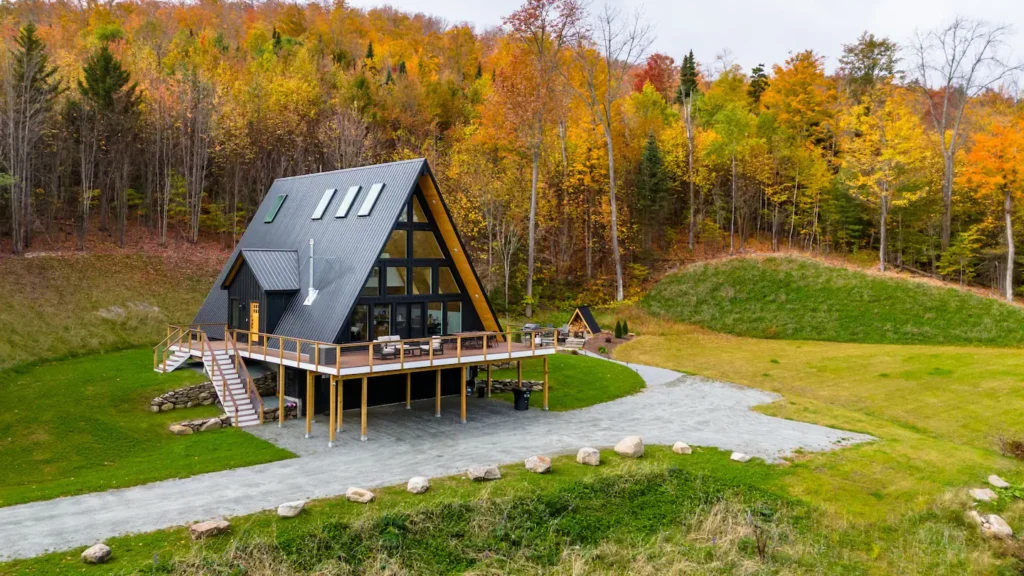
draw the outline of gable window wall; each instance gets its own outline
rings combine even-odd
[[[343,335],[351,342],[369,341],[383,336],[396,335],[406,339],[455,334],[467,330],[475,330],[475,315],[465,313],[472,312],[449,256],[418,189],[409,203],[402,211],[378,259],[364,283]]]

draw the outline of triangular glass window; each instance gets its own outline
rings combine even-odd
[[[427,218],[424,210],[418,198],[414,195],[412,200],[413,216],[413,222],[418,223],[423,223],[427,222]]]

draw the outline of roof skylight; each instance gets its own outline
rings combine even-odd
[[[336,189],[327,189],[323,194],[312,216],[312,220],[317,220],[321,219],[333,197],[336,192]]]
[[[343,218],[347,216],[362,186],[355,185],[348,188],[344,197],[335,216],[337,218]]]
[[[370,215],[371,212],[384,186],[384,183],[376,183],[372,185],[370,190],[359,210],[357,216],[361,217]]]
[[[273,222],[277,214],[287,197],[286,193],[278,195],[270,209],[265,217],[264,223],[269,223]]]

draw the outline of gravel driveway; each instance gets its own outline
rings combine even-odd
[[[249,431],[303,456],[296,459],[91,494],[0,508],[0,559],[14,559],[91,544],[116,535],[145,532],[221,516],[241,515],[272,508],[285,501],[340,496],[349,486],[376,487],[404,482],[413,475],[440,476],[457,473],[472,465],[520,461],[531,455],[574,453],[581,445],[610,446],[626,435],[640,434],[648,444],[670,444],[678,440],[697,445],[740,451],[771,461],[798,450],[819,451],[871,440],[870,436],[770,417],[750,411],[751,407],[780,399],[775,394],[662,369],[629,364],[645,379],[648,388],[635,395],[577,411],[556,413],[533,409],[516,413],[504,401],[469,398],[467,425],[458,422],[458,398],[445,398],[441,419],[433,416],[433,399],[414,403],[412,411],[396,405],[370,409],[367,442],[358,440],[358,412],[345,412],[346,427],[333,448],[328,450],[324,420],[315,425],[313,439],[303,439],[303,421],[291,420],[281,429],[271,423]]]

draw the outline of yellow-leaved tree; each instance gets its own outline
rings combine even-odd
[[[879,269],[885,271],[887,242],[887,220],[890,209],[894,207],[904,207],[926,194],[925,166],[929,151],[920,118],[912,105],[913,101],[906,89],[885,82],[869,92],[859,104],[850,109],[843,119],[844,134],[842,163],[846,174],[855,191],[863,198],[879,207]]]

